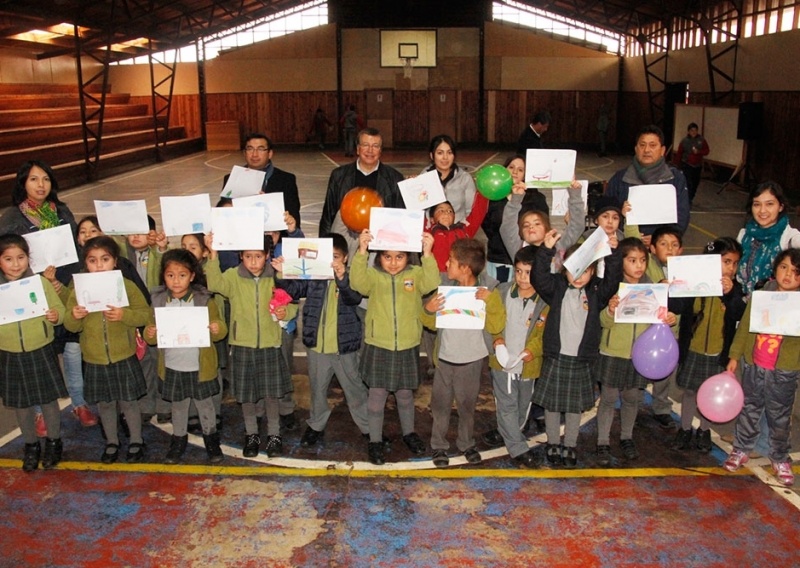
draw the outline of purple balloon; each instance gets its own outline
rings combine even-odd
[[[712,376],[705,380],[698,390],[697,395],[697,408],[709,421],[720,423],[727,422],[737,417],[743,407],[744,401],[744,394],[741,386],[732,373],[727,371]]]
[[[665,324],[653,324],[648,328],[635,340],[632,350],[632,359],[634,367],[640,374],[651,380],[661,380],[669,376],[678,364],[679,350],[677,342],[670,328]]]

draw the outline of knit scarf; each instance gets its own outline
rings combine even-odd
[[[657,184],[662,183],[675,177],[663,157],[653,164],[649,166],[644,166],[634,157],[632,165],[638,178],[646,184]]]
[[[784,215],[780,217],[774,225],[766,228],[762,227],[753,219],[747,221],[742,241],[743,254],[738,271],[738,276],[743,286],[745,295],[749,296],[755,288],[756,284],[769,278],[772,272],[772,263],[782,249],[780,241],[782,235],[789,223],[788,217]]]
[[[41,230],[52,228],[59,226],[60,222],[56,208],[55,203],[46,200],[39,206],[29,199],[27,199],[20,204],[19,208],[23,215],[36,227]]]

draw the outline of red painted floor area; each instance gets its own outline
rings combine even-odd
[[[0,480],[2,566],[356,566],[719,566],[796,566],[800,560],[799,512],[751,476],[723,476],[571,479],[468,477],[461,479],[275,475],[231,476],[60,470],[27,475],[16,469],[5,469]]]

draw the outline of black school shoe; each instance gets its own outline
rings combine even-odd
[[[383,446],[383,442],[369,442],[368,447],[368,458],[371,463],[375,465],[384,465],[385,463]]]
[[[634,441],[632,439],[620,440],[620,447],[625,458],[627,460],[631,461],[636,459],[639,457],[639,453]]]
[[[607,467],[611,464],[612,458],[611,449],[609,445],[598,445],[596,450],[595,459],[597,465],[603,467]]]
[[[563,466],[569,468],[573,468],[577,466],[577,459],[576,448],[572,447],[564,447],[562,451],[562,460]]]
[[[563,465],[563,460],[562,456],[561,447],[559,444],[549,444],[549,442],[546,446],[545,453],[548,464],[552,466],[559,466]]]
[[[282,455],[283,451],[282,440],[281,436],[277,435],[269,435],[267,438],[265,449],[268,457],[276,457]]]
[[[706,430],[698,429],[695,435],[695,448],[702,453],[709,453],[712,449],[711,433],[710,430]]]
[[[100,459],[103,464],[111,464],[116,462],[118,458],[120,448],[119,444],[106,444],[104,451]]]
[[[687,430],[679,429],[674,440],[671,445],[671,448],[675,450],[682,451],[690,449],[691,445],[692,437],[692,430],[690,429]]]
[[[55,439],[47,438],[45,442],[44,453],[42,460],[42,467],[45,469],[51,469],[57,466],[62,459],[63,447],[61,438]]]
[[[259,452],[261,441],[259,434],[252,434],[250,435],[246,435],[245,439],[245,443],[243,449],[243,457],[256,457]]]
[[[128,450],[126,456],[126,463],[137,463],[143,461],[145,454],[146,445],[143,443],[129,443]]]
[[[411,452],[416,455],[423,455],[426,451],[426,447],[424,443],[420,437],[414,432],[403,436],[403,440],[406,445]]]
[[[475,465],[481,463],[482,459],[481,455],[475,447],[471,447],[464,451],[463,453],[468,463]]]
[[[533,469],[539,468],[543,462],[543,457],[532,449],[531,449],[526,452],[518,456],[512,458],[515,464],[520,468]]]
[[[300,443],[301,447],[309,448],[314,446],[322,439],[324,435],[324,431],[317,431],[309,426],[305,431],[301,439]]]
[[[493,429],[484,433],[483,433],[481,437],[483,442],[490,448],[496,448],[500,447],[504,445],[504,441],[498,429]]]
[[[298,426],[298,422],[294,412],[286,415],[281,415],[279,419],[280,427],[282,430],[292,431],[296,430]]]
[[[382,442],[384,452],[386,453],[390,452],[391,448],[391,440],[387,436],[383,435],[381,444]],[[370,437],[369,433],[362,433],[362,437],[367,443],[371,443],[370,441]]]
[[[435,467],[447,467],[449,464],[449,459],[445,450],[438,449],[433,451],[432,457],[432,461]]]
[[[22,466],[23,471],[28,472],[34,471],[38,468],[40,459],[41,449],[39,441],[31,444],[25,444]]]

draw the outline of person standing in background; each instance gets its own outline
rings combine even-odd
[[[343,128],[345,157],[351,157],[355,155],[356,141],[356,133],[363,128],[363,121],[356,111],[356,106],[351,104],[343,115],[340,120],[340,126]]]
[[[548,111],[540,110],[535,113],[531,119],[530,124],[524,129],[519,138],[516,153],[516,154],[525,157],[528,149],[539,149],[543,148],[541,140],[541,136],[548,130],[551,119],[551,115]]]
[[[680,143],[676,149],[673,159],[673,163],[682,170],[686,178],[689,194],[690,205],[692,203],[697,191],[700,181],[702,171],[703,157],[709,154],[710,150],[708,143],[699,132],[698,126],[695,122],[688,124],[687,131],[687,135]]]

